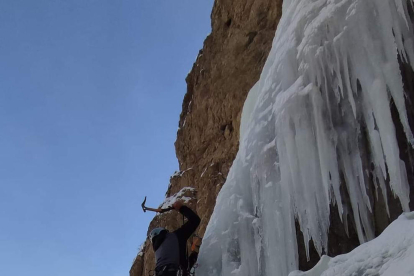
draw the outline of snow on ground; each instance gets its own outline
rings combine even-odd
[[[371,241],[361,245],[348,254],[340,255],[331,259],[325,255],[321,260],[312,270],[305,272],[295,271],[290,273],[289,276],[414,276],[414,212],[403,214],[395,221],[378,237]]]

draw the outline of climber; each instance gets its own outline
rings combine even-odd
[[[172,206],[175,210],[180,212],[180,213],[189,220],[179,228],[173,232],[169,232],[166,228],[156,228],[151,231],[149,235],[149,238],[152,244],[155,254],[156,261],[155,276],[176,276],[179,270],[183,271],[181,275],[186,276],[188,275],[187,249],[187,241],[194,232],[200,223],[200,218],[189,208],[179,201],[177,201]]]

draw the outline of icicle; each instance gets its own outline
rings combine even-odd
[[[334,202],[349,235],[348,225],[355,225],[359,240],[363,243],[375,237],[372,216],[373,209],[367,190],[367,171],[373,175],[376,197],[383,197],[388,215],[387,185],[398,198],[404,210],[408,210],[409,188],[405,164],[399,158],[399,149],[389,103],[394,102],[407,139],[414,146],[414,139],[408,121],[398,56],[414,68],[413,27],[408,19],[407,4],[402,0],[379,1],[375,0],[284,0],[283,13],[271,50],[260,79],[250,92],[243,109],[239,151],[220,194],[200,252],[198,276],[232,275],[285,276],[298,266],[295,219],[304,235],[307,257],[309,253],[308,243],[311,239],[319,253],[327,250],[330,204]],[[344,204],[340,193],[341,184],[350,196],[350,205]],[[349,223],[347,215],[353,211],[353,223]]]

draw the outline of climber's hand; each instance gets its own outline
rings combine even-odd
[[[182,201],[177,201],[171,206],[177,211],[181,210],[180,209],[183,205]]]

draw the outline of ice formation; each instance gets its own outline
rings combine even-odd
[[[412,276],[414,273],[414,242],[414,212],[403,214],[395,221],[377,238],[360,246],[348,254],[341,255],[331,259],[327,256],[323,256],[319,263],[311,270],[306,272],[296,271],[290,273],[289,276],[352,276],[356,275],[373,276]]]
[[[399,67],[398,56],[412,67],[414,63],[413,27],[408,14],[408,5],[413,5],[412,0],[284,0],[283,12],[269,56],[258,83],[250,91],[243,110],[239,151],[224,185],[218,197],[214,212],[206,232],[200,254],[198,276],[240,275],[251,276],[286,276],[298,266],[295,218],[299,221],[307,245],[312,238],[318,252],[322,253],[327,246],[330,204],[334,203],[343,218],[352,210],[359,239],[362,243],[374,238],[371,220],[372,207],[366,191],[367,169],[373,174],[377,195],[387,198],[385,188],[388,184],[405,211],[409,211],[409,187],[404,162],[399,159],[399,150],[390,105],[394,102],[408,141],[413,145],[414,141],[407,117],[402,79]],[[339,188],[341,180],[345,182],[352,206],[343,205]]]

